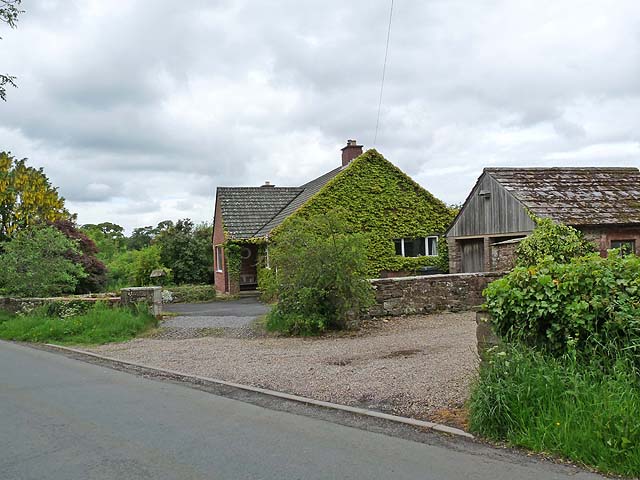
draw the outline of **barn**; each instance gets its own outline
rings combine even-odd
[[[553,168],[485,168],[446,234],[449,253],[449,268],[451,273],[498,271],[511,268],[518,242],[532,232],[535,225],[528,212],[539,217],[546,217],[576,228],[597,245],[603,257],[609,248],[619,248],[636,254],[640,253],[640,171],[636,168],[557,167]]]

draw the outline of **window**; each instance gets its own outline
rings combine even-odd
[[[636,252],[635,244],[635,240],[611,240],[611,249],[620,249],[621,255],[635,254]]]
[[[215,246],[215,263],[216,271],[218,272],[222,272],[223,270],[223,266],[224,262],[223,257],[223,248],[220,246]]]
[[[438,236],[431,236],[429,237],[407,238],[395,239],[394,242],[395,251],[396,255],[407,257],[430,256],[438,256]]]

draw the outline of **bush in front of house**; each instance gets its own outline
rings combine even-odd
[[[168,286],[163,289],[163,303],[187,303],[212,301],[216,300],[216,291],[214,286],[209,284],[210,285],[190,285]]]
[[[584,238],[581,232],[570,226],[555,222],[549,218],[539,218],[532,215],[532,219],[536,224],[533,233],[522,240],[517,247],[516,255],[516,265],[521,266],[528,266],[538,264],[549,256],[557,263],[567,263],[573,258],[580,257],[596,251],[595,245]]]
[[[138,334],[157,325],[156,319],[148,313],[148,309],[145,305],[132,309],[128,308],[110,307],[102,302],[97,302],[83,312],[79,310],[77,314],[71,314],[68,310],[60,311],[58,306],[43,305],[23,315],[12,315],[4,314],[0,315],[0,338],[7,340],[67,344],[100,344],[125,341],[133,338]]]
[[[546,351],[552,354],[566,353],[568,341],[575,341],[577,351],[615,357],[621,348],[636,357],[640,367],[640,258],[634,255],[622,256],[612,250],[606,259],[594,254],[572,260],[568,263],[556,263],[549,258],[535,266],[515,268],[511,273],[489,285],[485,291],[486,307],[490,313],[497,333],[507,341],[517,341]]]
[[[276,241],[269,247],[270,266],[273,273],[272,282],[276,283],[278,302],[267,316],[267,329],[292,334],[308,335],[321,333],[327,329],[343,329],[350,320],[356,320],[362,310],[373,303],[372,287],[366,278],[366,243],[363,235],[350,231],[343,212],[331,211],[326,214],[305,218],[300,217],[292,218],[288,228],[279,234]]]

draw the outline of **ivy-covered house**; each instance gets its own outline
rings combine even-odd
[[[297,215],[310,215],[326,212],[338,207],[346,212],[354,228],[366,234],[368,245],[369,272],[371,277],[407,275],[429,265],[446,271],[448,264],[446,245],[442,236],[454,216],[450,209],[373,149],[363,153],[362,146],[350,139],[342,150],[342,165],[299,187],[277,187],[267,183],[260,187],[217,187],[213,236],[215,281],[216,289],[222,293],[236,293],[241,290],[251,290],[257,288],[259,264],[268,264],[268,243],[270,237],[287,228],[287,219]]]

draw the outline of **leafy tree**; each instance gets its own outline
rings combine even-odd
[[[547,257],[551,257],[555,262],[566,263],[575,257],[581,257],[597,250],[594,244],[586,240],[581,232],[572,227],[557,223],[548,218],[539,218],[531,216],[537,225],[533,233],[521,241],[517,249],[517,266],[524,266],[536,265],[541,262]]]
[[[8,240],[19,231],[41,223],[72,218],[64,205],[64,198],[58,194],[57,188],[53,187],[42,168],[38,169],[26,166],[26,159],[18,160],[7,152],[0,152],[0,242]]]
[[[63,293],[72,293],[81,279],[85,278],[86,274],[81,266],[68,258],[69,252],[79,253],[76,244],[56,229],[49,226],[38,226],[19,231],[12,240],[5,245],[4,252],[0,257],[0,289],[7,294],[29,297],[38,296],[54,296]]]
[[[130,250],[140,250],[149,246],[150,246],[156,234],[156,229],[151,226],[146,226],[133,229],[131,236],[127,240],[127,248]]]
[[[52,225],[77,245],[78,250],[70,251],[66,255],[68,259],[81,266],[87,275],[87,276],[79,280],[75,292],[78,293],[84,293],[99,292],[104,288],[106,281],[106,265],[96,257],[98,251],[95,242],[76,226],[75,223],[69,220],[56,220]]]
[[[24,12],[18,8],[22,0],[0,0],[0,21],[7,23],[11,28],[15,28],[18,20],[18,16]],[[16,77],[6,74],[0,74],[0,99],[6,101],[6,90],[5,86],[10,85],[8,86],[17,87],[15,81]]]
[[[127,240],[124,234],[124,230],[122,226],[109,222],[104,222],[97,224],[85,224],[80,229],[95,242],[98,251],[97,256],[103,261],[109,262],[115,255],[125,249]]]
[[[133,250],[125,251],[115,256],[108,265],[108,288],[119,288],[125,286],[140,286],[147,285],[151,282],[149,277],[152,271],[156,269],[165,269],[169,274],[172,273],[161,264],[160,249],[156,244],[139,250]]]
[[[207,224],[203,224],[196,227],[189,218],[179,220],[174,224],[166,225],[165,229],[159,233],[155,241],[160,248],[162,264],[172,270],[174,282],[178,284],[191,283],[212,283],[212,266],[213,262],[211,242],[212,226]]]
[[[268,327],[272,329],[305,334],[320,332],[328,328],[343,328],[349,318],[357,318],[362,308],[369,306],[373,302],[372,287],[366,279],[367,255],[365,236],[354,232],[349,228],[345,213],[334,211],[306,218],[302,217],[293,218],[287,229],[282,231],[269,249],[271,268],[278,273],[272,276],[277,285],[278,303],[270,313],[268,319]]]

